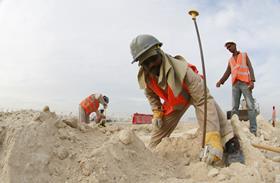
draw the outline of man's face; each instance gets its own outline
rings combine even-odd
[[[161,63],[162,63],[161,56],[162,55],[159,54],[152,56],[145,60],[141,65],[147,73],[159,76]]]
[[[236,45],[233,43],[228,43],[226,46],[227,49],[232,53],[234,53],[236,50]]]

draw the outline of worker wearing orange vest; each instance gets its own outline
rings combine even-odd
[[[100,103],[103,105],[104,109],[107,108],[108,102],[109,104],[109,99],[107,96],[99,94],[93,94],[82,100],[79,106],[79,121],[83,123],[89,123],[89,117],[92,112],[95,112],[96,114],[96,122],[99,123],[105,116],[99,112],[98,108],[99,108]]]
[[[138,81],[140,88],[144,90],[153,112],[153,118],[152,120],[154,127],[149,145],[150,149],[156,147],[164,137],[169,137],[170,135],[177,125],[180,119],[189,107],[191,104],[195,107],[197,119],[201,129],[203,125],[204,107],[204,97],[203,80],[196,69],[194,65],[189,64],[182,56],[177,56],[173,57],[163,52],[160,47],[163,44],[154,37],[150,35],[139,35],[133,39],[130,45],[131,53],[134,59],[132,63],[137,62],[139,63],[140,69],[138,73]],[[239,144],[238,140],[234,135],[231,124],[227,122],[226,117],[207,89],[207,104],[208,108],[207,115],[207,127],[206,131],[205,144],[211,149],[207,155],[206,162],[211,164],[222,159],[223,153],[223,148],[229,143]],[[234,159],[239,162],[244,162],[239,160]]]
[[[231,74],[232,78],[232,95],[233,101],[232,106],[232,115],[237,114],[238,116],[238,111],[240,103],[241,94],[243,94],[247,104],[248,110],[248,115],[250,123],[250,132],[256,136],[257,134],[256,112],[254,99],[252,95],[252,90],[254,87],[255,78],[253,68],[251,63],[248,57],[247,53],[243,52],[237,51],[236,47],[236,43],[232,41],[226,41],[225,46],[232,54],[232,56],[229,60],[227,69],[221,79],[217,82],[216,86],[218,87],[226,81]]]

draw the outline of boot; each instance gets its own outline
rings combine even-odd
[[[225,145],[224,156],[224,161],[226,166],[228,166],[232,163],[237,162],[244,164],[245,163],[244,158],[244,156],[240,146],[239,140],[237,136],[234,136],[233,138],[228,141]]]

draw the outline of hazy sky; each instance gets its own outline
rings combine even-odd
[[[272,105],[279,109],[280,99],[279,85],[280,53],[280,4],[279,0],[247,0],[241,1],[235,0],[221,1],[203,0],[199,1],[181,0],[110,0],[83,0],[79,1],[67,0],[0,0],[0,109],[20,109],[25,108],[40,109],[47,104],[54,111],[67,113],[72,112],[77,114],[77,107],[80,101],[89,94],[96,92],[104,93],[110,97],[109,114],[116,116],[130,115],[135,112],[150,113],[150,108],[142,90],[139,89],[136,77],[138,68],[137,64],[130,64],[132,58],[130,54],[129,45],[132,39],[139,34],[151,34],[158,38],[163,44],[162,50],[172,55],[182,54],[190,63],[195,64],[202,73],[197,39],[192,19],[187,13],[189,9],[196,8],[200,13],[197,22],[200,30],[205,58],[208,86],[211,92],[224,111],[231,109],[231,82],[230,78],[220,89],[216,88],[215,84],[225,71],[230,54],[224,47],[224,42],[229,39],[236,40],[239,51],[247,51],[254,68],[256,77],[254,96],[259,103],[264,116],[269,119],[271,115]],[[194,116],[192,108],[185,116]]]

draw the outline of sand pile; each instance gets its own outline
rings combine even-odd
[[[0,139],[0,172],[1,182],[86,182],[124,182],[159,181],[173,176],[174,168],[160,157],[158,157],[146,148],[143,142],[136,136],[132,130],[127,129],[121,130],[122,128],[115,126],[111,126],[106,129],[93,126],[87,126],[78,124],[76,119],[64,119],[57,116],[54,113],[46,112],[21,111],[21,112],[1,114]]]
[[[233,123],[239,134],[246,159],[246,165],[235,163],[228,167],[221,166],[213,167],[199,161],[198,156],[200,149],[201,137],[200,132],[195,124],[180,124],[175,130],[171,137],[163,139],[156,149],[151,152],[146,146],[152,130],[151,125],[133,125],[125,123],[110,123],[103,129],[94,124],[86,125],[80,125],[75,117],[67,116],[59,116],[47,110],[41,112],[29,110],[9,113],[0,113],[0,182],[10,183],[57,182],[160,182],[173,182],[177,183],[182,182],[275,182],[280,173],[279,153],[274,153],[254,148],[250,143],[259,143],[277,147],[280,147],[280,129],[271,127],[263,118],[258,118],[259,130],[258,137],[254,137],[248,132],[247,122],[240,122],[237,118]]]

